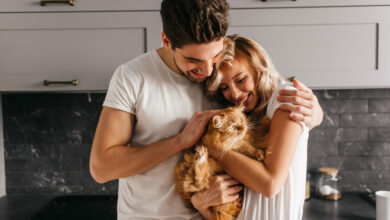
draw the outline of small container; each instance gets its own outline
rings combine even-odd
[[[339,186],[340,177],[338,175],[338,170],[334,168],[327,167],[323,167],[318,169],[320,174],[317,185],[317,194],[319,198],[321,198],[329,200],[338,200],[341,198],[341,194]]]
[[[310,184],[308,180],[306,180],[305,195],[305,200],[309,199],[310,197]]]
[[[311,177],[309,173],[307,173],[306,179],[305,194],[305,200],[311,199],[310,198],[310,190],[311,192],[310,183],[310,179]]]

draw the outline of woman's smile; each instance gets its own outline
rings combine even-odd
[[[227,65],[223,68],[221,68],[222,76],[220,87],[219,87],[225,99],[234,104],[243,103],[245,106],[245,112],[249,112],[253,110],[256,106],[258,99],[257,91],[254,74],[248,66],[246,62],[240,62],[233,59],[232,66]]]

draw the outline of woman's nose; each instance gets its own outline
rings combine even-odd
[[[233,85],[231,91],[232,101],[235,102],[240,101],[239,98],[240,100],[240,95],[241,93],[239,89],[234,86]]]

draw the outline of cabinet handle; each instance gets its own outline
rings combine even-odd
[[[41,0],[40,3],[41,6],[46,6],[48,4],[55,3],[68,4],[72,6],[75,6],[75,0]]]
[[[79,80],[65,81],[52,81],[44,80],[43,83],[44,86],[50,86],[52,84],[65,84],[77,86],[79,84]]]

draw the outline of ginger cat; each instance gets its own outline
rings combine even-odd
[[[197,146],[194,152],[187,152],[184,156],[184,160],[177,165],[175,171],[175,177],[176,187],[179,193],[188,206],[192,207],[191,200],[191,196],[196,192],[209,188],[209,177],[216,175],[225,173],[216,160],[208,156],[207,148],[212,148],[217,150],[222,153],[232,150],[239,152],[257,160],[262,161],[265,156],[265,148],[266,138],[269,130],[270,118],[263,117],[259,125],[253,129],[248,129],[248,120],[243,112],[244,106],[237,107],[230,107],[222,110],[220,114],[215,116],[210,120],[206,134],[201,138],[201,146]],[[213,207],[211,209],[215,219],[220,220],[225,220],[236,219],[241,209],[242,194],[236,201]],[[270,151],[267,148],[267,153]]]

